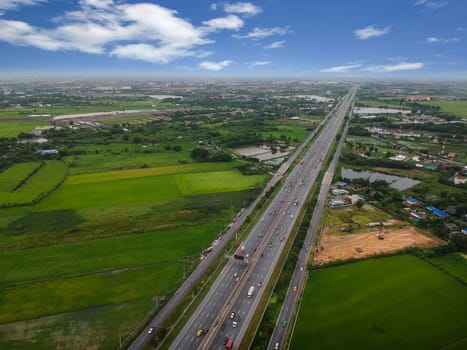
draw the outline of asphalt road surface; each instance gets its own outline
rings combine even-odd
[[[311,245],[314,240],[323,211],[326,204],[327,196],[334,174],[348,127],[347,123],[335,153],[327,171],[324,176],[318,198],[302,249],[298,258],[295,270],[292,276],[291,281],[272,335],[267,349],[283,349],[289,329],[291,326],[299,304],[300,298],[307,281],[308,273],[306,269],[310,254]],[[354,92],[351,94],[351,100],[353,100]],[[355,86],[352,91],[355,91]]]
[[[258,197],[249,207],[249,208],[240,215],[232,226],[221,238],[220,242],[208,256],[193,272],[185,281],[161,310],[148,324],[128,348],[130,350],[136,350],[143,349],[150,340],[155,332],[159,329],[184,298],[210,265],[223,251],[229,241],[238,229],[244,222],[251,213],[265,193],[279,181],[300,153],[309,143],[313,138],[318,130],[318,127],[297,149],[295,153],[282,165],[266,186],[262,193]],[[320,124],[321,127],[332,115],[333,110]],[[154,329],[151,333],[150,334],[150,329]]]
[[[307,151],[301,163],[296,166],[285,180],[281,188],[243,243],[245,256],[248,260],[248,264],[241,260],[230,259],[197,309],[181,331],[170,348],[174,350],[205,349],[225,349],[225,343],[227,339],[234,339],[233,349],[237,349],[264,292],[263,286],[267,285],[290,233],[302,208],[304,202],[320,171],[322,163],[326,156],[354,96],[356,87],[344,98],[336,112],[331,116],[314,143]],[[253,293],[249,295],[248,291],[253,289]]]

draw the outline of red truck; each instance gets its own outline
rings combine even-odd
[[[236,253],[235,255],[234,253],[234,259],[243,260],[244,260],[245,256],[244,258],[244,253],[245,247],[243,244]]]
[[[234,339],[229,339],[226,345],[226,350],[231,350],[233,346],[234,341],[232,340]]]

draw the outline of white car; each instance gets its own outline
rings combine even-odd
[[[232,326],[234,328],[236,328],[238,325],[237,321],[233,321]]]

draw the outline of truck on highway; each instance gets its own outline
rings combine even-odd
[[[250,298],[251,298],[254,292],[254,288],[255,290],[254,286],[250,286],[250,287],[247,293],[247,297]]]
[[[231,350],[233,347],[233,343],[234,343],[233,339],[229,339],[227,342],[226,346],[226,350]]]
[[[244,260],[244,253],[245,247],[243,244],[239,249],[234,255],[234,259],[243,260]]]

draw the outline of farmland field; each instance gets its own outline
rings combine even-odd
[[[92,349],[98,346],[102,349],[114,349],[118,346],[119,336],[123,337],[131,331],[137,321],[143,318],[147,311],[154,307],[154,299],[149,296],[131,301],[94,307],[71,312],[63,313],[22,321],[0,325],[0,347],[11,350],[24,350],[33,348],[35,350],[66,349]]]
[[[0,138],[10,138],[17,137],[19,133],[23,132],[28,133],[32,131],[35,128],[39,126],[45,126],[50,124],[43,122],[39,122],[30,121],[26,122],[2,122],[0,125]],[[0,116],[1,118],[1,113]]]
[[[169,262],[155,265],[102,272],[98,272],[89,275],[32,283],[2,289],[2,298],[0,302],[0,324],[8,323],[28,319],[102,305],[113,304],[136,299],[147,296],[152,296],[168,292],[167,286],[172,286],[183,277],[183,262]],[[99,294],[98,291],[106,291]]]
[[[77,114],[98,112],[119,111],[133,109],[168,108],[172,106],[173,104],[150,99],[137,101],[106,101],[105,98],[90,104],[80,104],[79,106],[65,105],[56,105],[48,107],[40,107],[28,106],[15,108],[13,107],[2,109],[0,111],[0,118],[18,118],[31,119],[30,115],[50,115],[54,116],[59,115]]]
[[[0,205],[7,203],[16,203],[20,204],[25,203],[29,203],[50,192],[63,180],[66,175],[66,167],[63,161],[46,161],[45,165],[38,170],[32,177],[27,180],[25,184],[20,187],[17,191],[13,192],[3,193],[2,198],[0,201]],[[22,178],[18,177],[18,182],[22,180]]]
[[[467,116],[467,100],[456,100],[452,101],[442,100],[435,100],[431,101],[425,101],[417,102],[424,105],[439,106],[441,109],[441,111],[454,114],[458,116],[465,117]]]
[[[271,135],[276,138],[280,139],[281,136],[286,135],[292,139],[296,139],[300,141],[300,142],[304,140],[308,135],[310,131],[307,131],[305,127],[298,126],[292,125],[277,125],[278,131],[264,132],[260,133],[266,138]]]
[[[0,214],[0,245],[2,252],[0,286],[0,347],[24,349],[37,342],[44,348],[46,343],[54,347],[65,342],[68,348],[94,347],[115,348],[119,341],[113,332],[126,336],[153,306],[154,297],[166,298],[182,280],[184,271],[189,271],[199,260],[200,251],[212,242],[241,207],[251,200],[254,193],[250,188],[256,185],[261,187],[267,179],[267,175],[244,176],[235,168],[240,163],[194,163],[170,165],[171,156],[161,155],[152,155],[153,161],[165,166],[114,171],[92,172],[68,176],[65,181],[55,192],[33,207],[3,209]],[[24,338],[16,332],[27,327],[34,332]],[[64,338],[47,339],[48,330]],[[36,187],[28,182],[24,187],[28,194]],[[99,317],[93,316],[93,310],[105,313]],[[129,319],[125,318],[123,310],[129,311]],[[219,176],[226,177],[228,181],[219,181]],[[47,320],[49,327],[38,320]],[[128,310],[134,304],[137,310]],[[47,164],[65,163],[48,161]]]
[[[0,173],[0,193],[2,196],[7,195],[1,192],[10,192],[14,190],[16,186],[18,186],[20,182],[28,176],[31,172],[39,167],[40,163],[36,162],[28,162],[26,163],[21,163],[15,164],[7,169]]]
[[[466,347],[466,338],[467,320],[463,311],[467,309],[467,286],[419,258],[409,255],[375,259],[321,270],[313,272],[306,288],[292,341],[291,349],[307,349],[311,340],[315,349],[425,349],[442,348],[460,339],[463,346]]]
[[[176,182],[178,187],[183,195],[201,194],[206,193],[236,191],[257,186],[260,186],[265,182],[267,175],[258,175],[242,176],[238,171],[232,170],[226,170],[228,171],[223,171],[204,173],[181,174],[176,176]]]
[[[386,102],[382,100],[358,100],[357,105],[357,106],[376,107],[394,108],[397,109],[404,109],[407,107],[401,104],[397,104]]]
[[[462,253],[454,253],[442,256],[433,258],[434,261],[439,264],[448,271],[455,276],[467,282],[467,255]]]
[[[65,208],[73,209],[117,205],[127,203],[154,200],[165,200],[180,197],[185,195],[243,190],[264,182],[266,178],[262,175],[244,176],[236,170],[226,170],[224,175],[228,176],[230,182],[220,181],[216,172],[212,173],[207,171],[229,165],[197,165],[184,165],[169,167],[130,170],[69,176],[64,183],[52,196],[47,198],[37,206],[37,210],[45,210]],[[195,173],[174,175],[178,172],[191,171],[198,168],[207,172],[200,174]],[[207,184],[203,179],[210,179],[211,183]]]
[[[134,153],[126,152],[118,153],[124,146],[120,148],[116,148],[114,153],[91,154],[75,156],[67,156],[65,158],[70,168],[70,175],[74,175],[98,172],[136,168],[141,168],[144,164],[150,167],[165,167],[171,165],[179,165],[181,160],[186,161],[192,161],[189,152],[185,152],[169,153],[169,152],[153,154],[149,153]],[[238,163],[231,163],[238,165]],[[213,166],[211,163],[209,166]]]
[[[141,266],[149,264],[161,263],[173,259],[180,259],[190,256],[204,245],[208,244],[218,226],[213,224],[206,224],[197,226],[167,229],[159,232],[152,232],[136,235],[120,237],[110,239],[89,241],[81,243],[59,245],[28,250],[21,250],[6,252],[2,252],[2,259],[0,263],[0,269],[3,273],[0,278],[0,286],[17,284],[25,281],[34,282],[58,278],[78,276],[99,271],[103,272],[127,266]]]

